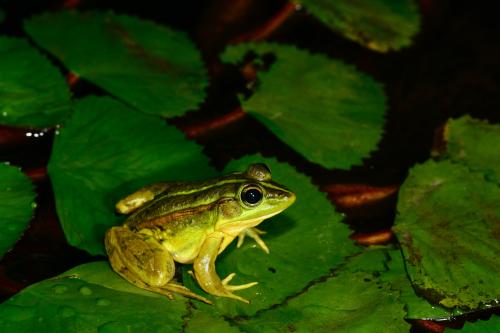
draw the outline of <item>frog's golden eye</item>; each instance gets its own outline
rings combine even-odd
[[[263,197],[263,193],[261,189],[259,187],[255,186],[249,186],[245,188],[244,188],[241,193],[241,200],[246,204],[250,206],[255,206],[261,202]]]

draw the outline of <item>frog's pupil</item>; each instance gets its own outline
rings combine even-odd
[[[242,200],[249,204],[255,204],[259,202],[262,198],[262,192],[259,190],[254,188],[246,190],[242,194]]]

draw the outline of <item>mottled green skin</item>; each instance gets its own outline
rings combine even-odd
[[[211,294],[247,301],[235,295],[230,291],[250,287],[256,283],[239,286],[231,286],[227,285],[232,276],[222,281],[216,273],[214,265],[216,257],[239,235],[241,243],[245,235],[252,237],[268,253],[267,247],[259,236],[261,232],[254,228],[264,220],[279,213],[291,205],[295,200],[295,194],[284,187],[271,181],[271,173],[264,164],[251,164],[245,173],[235,173],[208,181],[187,183],[162,183],[146,186],[117,203],[117,211],[124,213],[132,213],[123,226],[111,228],[107,233],[105,242],[110,261],[115,271],[131,282],[143,288],[159,292],[163,289],[179,292],[179,286],[169,282],[175,273],[174,262],[194,264],[195,277],[204,290]],[[249,202],[244,194],[250,189],[257,191],[260,195],[260,199],[253,203]],[[199,298],[187,290],[181,290],[184,295]]]

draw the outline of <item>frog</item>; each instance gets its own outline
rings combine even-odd
[[[248,303],[250,301],[238,295],[234,292],[254,286],[259,282],[251,282],[240,285],[229,284],[236,274],[232,273],[222,279],[217,274],[215,264],[217,257],[238,237],[237,247],[241,246],[247,236],[253,239],[262,250],[269,254],[269,249],[260,236],[265,233],[256,227],[263,221],[285,211],[296,199],[296,194],[284,186],[277,183],[271,179],[271,171],[264,163],[249,164],[245,172],[237,172],[209,180],[194,182],[164,182],[148,185],[118,201],[115,207],[117,212],[128,216],[123,224],[111,227],[105,234],[105,246],[111,266],[121,277],[140,288],[172,298],[175,293],[211,304],[210,300],[193,292],[181,284],[174,281],[175,264],[192,264],[194,269],[190,273],[205,292],[213,296],[224,297]]]

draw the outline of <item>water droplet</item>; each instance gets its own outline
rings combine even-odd
[[[59,309],[59,313],[60,313],[62,317],[67,318],[72,317],[76,314],[76,310],[73,308],[69,306],[61,306]]]
[[[80,288],[79,291],[82,295],[87,296],[91,295],[92,294],[92,290],[88,287],[86,286],[84,286]]]
[[[56,286],[52,287],[53,292],[57,294],[62,294],[66,292],[68,288],[66,287],[68,286],[62,285],[54,285]]]
[[[111,301],[107,299],[103,298],[101,298],[97,300],[97,305],[102,306],[107,306],[111,304]]]
[[[99,327],[98,328],[98,332],[101,333],[120,333],[124,332],[128,333],[131,329],[126,325],[122,323],[113,321],[114,322],[109,322],[104,324]]]
[[[34,209],[37,207],[37,203],[36,202],[32,202],[31,204],[31,208]]]
[[[26,134],[27,137],[31,137],[33,134],[34,133],[28,132]]]
[[[2,111],[2,116],[5,117],[9,114],[5,111],[3,113]]]

